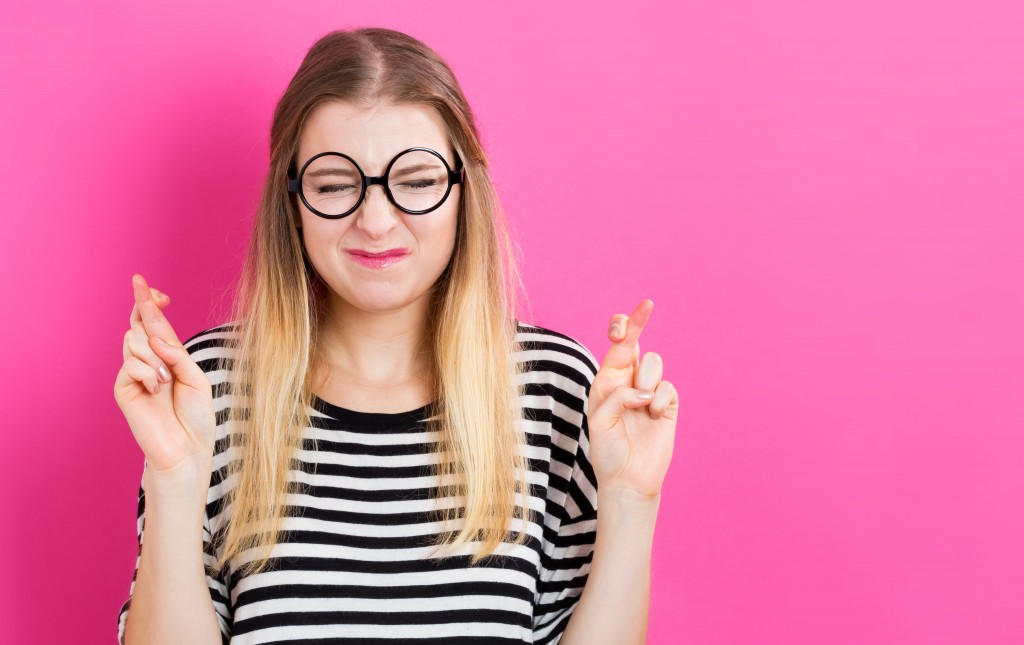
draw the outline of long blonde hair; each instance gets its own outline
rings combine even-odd
[[[380,103],[425,105],[438,110],[465,168],[453,256],[431,291],[428,334],[437,402],[429,408],[428,430],[437,432],[440,454],[432,473],[437,482],[436,499],[459,498],[465,510],[462,530],[454,530],[459,504],[440,505],[435,518],[444,526],[431,554],[448,555],[478,539],[483,547],[472,554],[471,565],[492,554],[509,537],[512,518],[526,519],[526,504],[516,496],[528,494],[527,464],[520,450],[521,386],[515,359],[518,291],[525,297],[515,246],[488,173],[488,164],[470,107],[451,69],[432,49],[404,33],[382,28],[331,31],[311,47],[275,108],[271,130],[269,169],[230,315],[238,333],[234,351],[220,366],[232,370],[227,388],[235,401],[244,401],[247,414],[232,413],[238,431],[230,433],[230,445],[239,447],[240,458],[231,461],[227,474],[237,478],[222,507],[232,512],[219,543],[223,550],[212,571],[219,572],[235,556],[251,548],[260,554],[240,567],[245,575],[265,569],[287,512],[288,470],[299,467],[296,456],[316,385],[325,368],[318,343],[321,324],[325,320],[327,288],[305,256],[297,224],[300,220],[297,200],[285,190],[285,175],[295,164],[301,127],[313,108],[326,101],[346,101],[360,106]],[[527,534],[521,529],[510,541],[522,545]]]

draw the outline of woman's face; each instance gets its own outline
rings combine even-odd
[[[450,260],[454,247],[461,184],[453,184],[446,200],[436,209],[426,214],[414,215],[403,212],[389,201],[381,185],[368,186],[363,202],[349,216],[339,219],[325,219],[311,212],[295,194],[301,217],[301,233],[309,260],[321,278],[344,303],[365,311],[380,312],[397,310],[421,298],[434,284]],[[353,158],[366,176],[381,176],[390,161],[399,153],[411,147],[427,147],[440,153],[454,170],[454,158],[441,116],[430,106],[384,105],[367,110],[342,101],[320,104],[310,115],[301,132],[296,171],[312,156],[325,151],[341,152]],[[367,266],[356,259],[349,251],[381,252],[393,249],[404,249],[409,252],[401,260],[382,267]]]

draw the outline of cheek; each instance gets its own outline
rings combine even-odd
[[[307,257],[315,270],[322,275],[336,271],[340,261],[340,252],[343,246],[342,241],[343,231],[329,226],[332,222],[312,216],[310,220],[321,220],[317,221],[304,220],[302,228],[298,231]]]
[[[454,250],[456,235],[456,220],[454,213],[450,217],[438,223],[433,232],[434,245],[436,250],[434,252],[442,264],[446,264]]]
[[[424,219],[410,223],[410,227],[413,233],[418,240],[421,252],[431,255],[436,255],[450,252],[454,243],[456,228],[456,212],[435,212],[422,217],[427,218],[434,214],[440,215],[432,219]]]
[[[303,234],[307,248],[314,247],[326,248],[337,245],[344,233],[350,225],[343,221],[325,219],[306,213],[303,216],[303,228],[299,231]]]

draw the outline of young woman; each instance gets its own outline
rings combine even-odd
[[[639,354],[638,338],[654,303],[645,299],[631,315],[613,315],[608,337],[613,343],[602,364],[573,337],[515,319],[517,287],[522,286],[471,110],[450,68],[425,44],[391,29],[366,28],[329,33],[312,47],[276,107],[271,132],[270,165],[231,319],[181,342],[162,311],[171,300],[134,275],[135,302],[114,395],[146,457],[138,506],[139,557],[128,598],[119,614],[119,640],[130,645],[297,642],[360,643],[376,639],[430,643],[645,643],[651,547],[661,488],[671,457],[679,401],[656,353]]]

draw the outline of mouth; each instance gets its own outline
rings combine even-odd
[[[409,250],[402,248],[397,248],[378,253],[373,253],[357,249],[346,249],[349,257],[362,266],[373,268],[381,268],[392,265],[399,262],[409,255]]]

